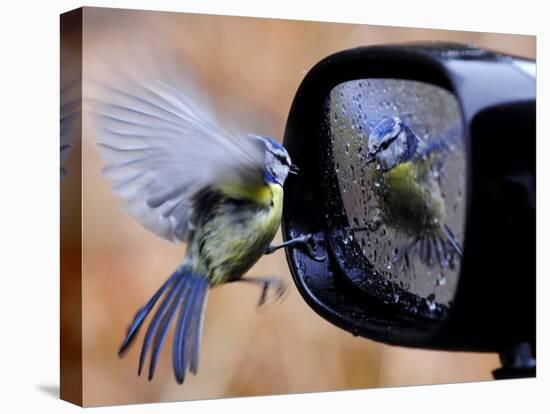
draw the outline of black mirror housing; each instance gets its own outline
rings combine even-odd
[[[320,316],[351,333],[394,345],[449,350],[504,352],[526,341],[535,353],[536,172],[536,95],[534,62],[459,44],[434,43],[362,47],[340,52],[323,59],[309,71],[296,93],[287,121],[284,143],[294,163],[300,167],[300,174],[288,180],[285,189],[283,236],[285,240],[311,232],[326,251],[327,260],[317,262],[299,249],[287,250],[287,257],[295,283],[304,299]],[[456,292],[444,318],[438,322],[424,317],[421,311],[413,313],[396,307],[378,294],[376,284],[365,288],[354,282],[366,275],[349,259],[343,267],[335,257],[337,251],[332,241],[346,224],[336,179],[326,160],[327,136],[323,126],[325,115],[324,103],[333,88],[350,80],[375,78],[412,80],[431,84],[446,89],[456,97],[461,111],[466,153],[466,204],[463,253]]]

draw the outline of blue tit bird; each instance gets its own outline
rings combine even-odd
[[[376,164],[372,170],[373,190],[380,213],[380,221],[393,228],[407,235],[412,241],[399,249],[396,260],[404,259],[406,264],[410,264],[409,252],[418,245],[419,256],[423,263],[430,266],[437,262],[442,267],[454,267],[457,258],[462,255],[462,249],[454,234],[446,224],[446,207],[439,181],[439,171],[442,165],[443,154],[454,145],[454,141],[459,137],[458,128],[454,127],[429,143],[424,141],[405,123],[399,117],[383,117],[373,128],[368,138],[366,160],[367,164]]]
[[[119,351],[119,356],[123,355],[133,342],[154,307],[159,303],[146,330],[140,354],[138,371],[140,375],[150,352],[149,381],[153,378],[161,350],[171,323],[175,325],[172,347],[172,366],[177,382],[183,384],[187,371],[197,374],[202,325],[208,290],[238,280],[261,286],[260,305],[264,302],[268,291],[273,290],[279,297],[286,287],[280,279],[243,276],[263,254],[270,253],[282,247],[303,246],[319,261],[324,258],[315,254],[315,244],[310,235],[305,235],[278,245],[271,244],[282,219],[283,186],[289,173],[297,172],[286,149],[274,139],[256,134],[243,135],[222,127],[208,108],[200,105],[183,90],[163,80],[142,78],[117,82],[115,86],[100,84],[101,97],[88,99],[97,139],[96,148],[106,164],[103,173],[113,184],[112,191],[123,199],[123,209],[154,234],[174,242],[185,242],[187,247],[183,262],[137,313],[130,325]]]

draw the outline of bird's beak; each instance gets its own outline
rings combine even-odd
[[[291,164],[289,173],[297,175],[298,174],[300,170],[299,169],[295,164]]]

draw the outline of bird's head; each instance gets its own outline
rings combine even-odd
[[[383,171],[390,170],[400,163],[410,160],[414,156],[421,141],[419,137],[404,123],[397,117],[383,117],[375,126],[371,132],[368,141],[368,151],[366,155],[366,162],[369,163],[375,160]]]
[[[257,135],[252,135],[252,137],[262,143],[265,149],[265,163],[266,181],[273,182],[283,185],[289,173],[297,174],[298,168],[292,164],[288,153],[284,146],[279,143],[275,140],[269,137]]]

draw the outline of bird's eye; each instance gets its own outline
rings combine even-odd
[[[276,154],[274,154],[277,159],[278,159],[281,164],[288,166],[290,166],[290,163],[288,158],[282,155]]]
[[[380,145],[380,150],[384,150],[388,148],[393,141],[393,139],[389,139],[385,141]]]

